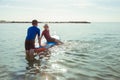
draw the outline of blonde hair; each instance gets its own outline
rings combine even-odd
[[[43,26],[49,28],[48,24],[46,24]]]

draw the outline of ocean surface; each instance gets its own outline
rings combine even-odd
[[[49,50],[51,54],[49,58],[49,59],[38,62],[39,64],[47,66],[45,67],[41,67],[39,72],[34,71],[30,73],[31,72],[25,68],[28,66],[28,62],[25,59],[24,43],[27,29],[32,24],[25,23],[21,24],[15,23],[14,24],[6,23],[0,24],[0,80],[120,80],[120,23],[118,22],[94,22],[90,24],[70,24],[72,23],[64,24],[48,24],[50,28],[50,31],[51,35],[55,34],[59,36],[60,38],[64,43],[63,45],[55,46],[50,49]],[[43,25],[45,24],[39,24],[41,31],[43,30]]]

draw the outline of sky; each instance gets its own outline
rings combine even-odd
[[[0,20],[15,21],[30,21],[34,19],[36,19],[40,21],[82,21],[99,22],[120,22],[120,0],[0,0]]]

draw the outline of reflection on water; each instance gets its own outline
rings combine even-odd
[[[92,41],[82,41],[78,40],[74,41],[70,40],[71,41],[64,41],[64,43],[63,45],[55,46],[49,50],[52,52],[49,59],[44,58],[41,60],[34,63],[40,65],[39,71],[35,68],[28,70],[25,68],[28,66],[28,62],[24,59],[24,55],[21,53],[24,53],[24,51],[18,51],[16,55],[11,54],[7,53],[2,56],[1,58],[0,75],[0,79],[2,80],[6,79],[7,80],[47,80],[119,80],[120,76],[120,56],[119,52],[120,41],[112,38],[113,42],[109,41],[109,38],[102,38],[101,40],[96,39]],[[4,60],[6,61],[1,61]]]
[[[22,53],[25,51],[17,51],[18,54],[11,54],[7,53],[3,55],[3,59],[1,58],[0,73],[0,79],[10,80],[53,80],[119,80],[120,76],[120,56],[119,51],[120,41],[112,38],[110,42],[110,38],[105,38],[107,37],[101,39],[88,40],[79,41],[81,40],[79,40],[74,41],[70,40],[64,41],[64,43],[63,45],[55,46],[50,49],[49,49],[51,53],[49,58],[44,57],[44,58],[36,60],[33,64],[34,68],[28,69],[25,68],[29,65],[30,66],[32,65],[28,63],[24,58],[24,55],[18,53]],[[9,61],[2,61],[2,60],[6,60],[4,58]]]
[[[78,40],[74,41],[70,40],[68,41],[64,41],[64,45],[62,45],[56,46],[50,49],[51,52],[50,59],[45,59],[41,60],[41,62],[39,72],[37,72],[34,70],[33,69],[33,73],[27,73],[28,70],[25,70],[25,77],[24,75],[25,80],[119,80],[120,76],[120,66],[119,68],[120,62],[120,54],[118,54],[119,48],[118,48],[114,46],[119,45],[120,42],[118,41],[114,41],[112,45],[108,38],[104,38],[104,42],[101,40],[96,39],[87,41],[82,41]],[[38,62],[39,64],[39,61]]]
[[[42,67],[40,68],[40,72],[39,72],[36,74],[27,74],[26,72],[25,78],[26,76],[26,80],[63,80],[119,80],[120,76],[120,58],[120,54],[118,54],[119,48],[115,46],[120,44],[119,39],[117,42],[117,40],[113,42],[115,44],[111,44],[111,41],[110,43],[109,38],[104,38],[104,42],[101,40],[95,39],[91,41],[92,40],[86,41],[82,41],[78,40],[74,41],[70,40],[68,41],[64,41],[64,45],[62,45],[56,46],[50,49],[51,53],[50,59],[46,60],[44,60],[41,64],[41,65],[45,64],[46,68]],[[115,39],[116,38],[112,39],[115,40]]]

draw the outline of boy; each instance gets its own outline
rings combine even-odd
[[[40,29],[36,26],[38,26],[38,21],[37,20],[33,20],[32,22],[32,26],[28,28],[27,33],[26,39],[25,42],[26,58],[28,61],[33,61],[34,59],[34,52],[35,44],[35,40],[36,36],[38,36],[39,46],[40,44]]]

